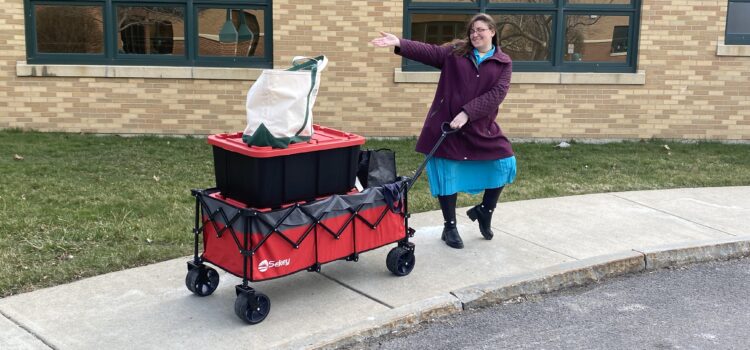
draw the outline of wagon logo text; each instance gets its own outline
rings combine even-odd
[[[285,259],[273,261],[264,260],[259,263],[258,268],[259,272],[264,272],[268,270],[269,268],[273,268],[285,266],[289,266],[290,264],[290,258]]]

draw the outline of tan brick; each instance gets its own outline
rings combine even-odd
[[[638,69],[646,72],[645,85],[570,85],[562,84],[514,83],[498,118],[504,130],[513,137],[534,138],[636,138],[667,137],[730,140],[750,140],[750,61],[745,57],[716,56],[718,38],[723,36],[726,18],[726,1],[654,0],[643,3],[639,46]],[[25,61],[25,44],[23,22],[23,0],[0,0],[3,10],[0,21],[0,126],[89,132],[205,134],[245,129],[244,97],[252,82],[246,80],[186,79],[169,78],[37,77],[16,75],[16,61]],[[408,136],[418,134],[435,90],[435,83],[394,83],[394,71],[402,61],[388,50],[371,47],[368,43],[380,29],[401,35],[403,1],[275,0],[274,6],[274,67],[289,67],[292,56],[326,54],[332,61],[323,75],[322,85],[314,112],[315,122],[367,135],[390,136]],[[354,14],[353,7],[363,12]]]

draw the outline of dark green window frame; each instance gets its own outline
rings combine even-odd
[[[733,25],[743,23],[747,25],[748,18],[741,16],[745,13],[733,11],[732,7],[737,6],[750,7],[750,0],[729,0],[727,14],[727,19],[725,35],[725,45],[750,45],[750,30],[745,29],[740,31],[733,30]]]
[[[221,0],[217,1],[207,0],[147,0],[135,1],[113,0],[92,0],[72,1],[50,0],[24,0],[27,59],[27,64],[64,64],[174,66],[229,67],[271,68],[273,55],[272,38],[272,0],[241,1],[237,0]],[[182,7],[184,11],[184,35],[185,46],[183,55],[134,54],[117,53],[118,28],[115,22],[117,6],[159,6]],[[35,10],[35,5],[80,5],[101,7],[103,20],[103,37],[104,49],[102,53],[50,53],[40,52],[37,48],[37,40]],[[242,57],[234,56],[202,56],[198,54],[198,37],[197,20],[198,12],[201,8],[224,9],[254,9],[263,11],[264,27],[259,29],[263,32],[263,56]]]
[[[418,2],[411,0],[404,0],[404,38],[411,38],[411,15],[423,13],[436,14],[464,14],[470,16],[480,12],[491,14],[497,21],[497,15],[552,15],[549,59],[545,61],[529,61],[513,60],[514,71],[541,72],[598,72],[633,73],[637,71],[637,54],[640,22],[641,0],[630,0],[630,4],[571,4],[566,0],[552,0],[550,4],[538,3],[522,3],[522,0],[517,3],[492,3],[488,0],[475,0],[471,2]],[[627,34],[628,42],[625,62],[578,62],[565,60],[562,48],[565,43],[565,30],[564,19],[568,15],[627,16],[629,29]],[[403,71],[427,71],[435,69],[411,60],[404,59],[402,65]]]

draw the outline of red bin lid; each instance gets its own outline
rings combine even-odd
[[[265,158],[282,156],[340,148],[361,145],[365,143],[365,138],[361,136],[314,124],[313,125],[314,133],[309,141],[290,144],[288,148],[284,149],[276,149],[269,147],[249,146],[242,141],[242,132],[229,134],[225,133],[212,135],[208,136],[208,143],[232,152],[239,153],[250,157],[259,158]]]

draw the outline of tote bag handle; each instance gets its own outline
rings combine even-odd
[[[322,55],[314,58],[303,56],[295,56],[292,60],[292,64],[293,66],[286,70],[291,71],[310,70],[311,74],[311,84],[307,96],[307,105],[309,106],[310,99],[316,84],[318,72],[324,70],[327,65],[328,59]],[[301,128],[294,135],[298,135],[305,130],[309,116],[310,108],[306,108],[304,121]],[[301,63],[296,62],[304,59],[305,62]]]

